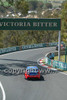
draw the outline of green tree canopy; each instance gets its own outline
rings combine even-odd
[[[62,11],[62,17],[64,29],[66,29],[67,31],[67,1],[64,5],[64,7]]]
[[[63,7],[61,15],[62,23],[62,40],[66,42],[67,42],[67,2],[64,3],[62,9]]]
[[[28,13],[29,7],[28,2],[24,0],[19,0],[15,2],[15,6],[16,10],[20,12],[24,15]]]
[[[47,3],[45,4],[46,8],[52,8],[53,7],[51,3]]]
[[[28,10],[29,10],[29,6],[27,1],[25,0],[4,0],[6,1],[0,0],[0,5],[1,5],[5,7],[10,7],[8,6],[13,7],[14,10],[17,11],[21,12],[23,15],[27,14]]]
[[[43,8],[44,4],[42,1],[37,1],[33,0],[35,1],[29,1],[29,10],[36,10],[40,8],[41,10]]]

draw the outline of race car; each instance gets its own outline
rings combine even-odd
[[[25,75],[24,73],[25,79],[33,78],[37,78],[40,79],[40,71],[37,66],[28,66],[25,71]]]

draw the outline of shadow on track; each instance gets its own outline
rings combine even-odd
[[[1,59],[0,57],[0,60],[4,61],[2,60],[7,61],[8,64],[7,65],[10,67],[16,67],[14,66],[23,68],[24,66],[24,68],[28,66],[32,66],[30,65],[35,66],[33,65],[38,66],[37,63],[37,62],[27,60],[23,60],[11,59]],[[11,61],[11,64],[8,63]],[[6,65],[7,64],[5,64],[5,65]]]
[[[29,78],[25,80],[32,81],[45,81],[43,76],[41,75],[40,79],[34,78]]]
[[[38,68],[40,68],[44,70],[46,69],[44,68],[43,68],[37,64],[37,62],[25,60],[21,60],[11,59],[1,59],[0,57],[0,60],[6,60],[7,62],[7,64],[0,64],[0,74],[6,76],[13,76],[24,75],[23,69],[24,69],[28,66],[38,66]],[[9,65],[8,61],[12,61],[11,65],[10,63]],[[40,79],[43,80],[43,78]],[[47,72],[47,74],[48,74],[48,73]],[[45,74],[44,73],[44,75],[45,75]]]

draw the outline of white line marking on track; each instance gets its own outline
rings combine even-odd
[[[2,83],[0,81],[0,87],[2,91],[3,99],[4,100],[6,100],[6,96]]]
[[[67,75],[67,74],[63,72],[59,72],[62,74]]]

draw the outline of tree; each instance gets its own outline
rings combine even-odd
[[[2,5],[5,6],[3,5],[7,2],[9,6],[13,7],[14,10],[17,11],[21,12],[23,15],[27,14],[27,13],[29,9],[28,2],[25,0],[5,0],[4,2],[1,0],[0,0]]]
[[[42,11],[42,9],[44,5],[45,4],[41,1],[29,1],[29,10],[34,10],[41,9]]]
[[[4,31],[0,30],[0,48],[3,48],[3,41],[2,36],[3,32]]]
[[[13,30],[10,31],[8,30],[4,31],[3,32],[3,38],[2,36],[3,42],[3,47],[9,47],[14,46],[18,46],[22,45],[22,36],[23,32],[18,30],[19,31]]]
[[[24,0],[19,0],[15,2],[15,6],[16,10],[20,12],[24,15],[26,15],[28,13],[29,7],[28,2]]]
[[[37,9],[38,1],[30,1],[29,4],[29,10],[36,10]]]
[[[9,4],[13,5],[15,0],[6,0]]]
[[[63,25],[65,30],[67,30],[67,1],[64,5],[64,8],[62,10],[62,16],[61,17],[63,21]]]
[[[61,26],[62,30],[62,40],[66,42],[67,42],[67,2],[64,3],[62,9],[63,7],[61,15],[62,23],[62,28]]]
[[[46,3],[45,5],[47,9],[52,8],[53,7],[51,3]]]
[[[42,13],[42,9],[44,8],[44,3],[41,1],[39,1],[37,5],[37,9],[40,13],[41,10]]]

